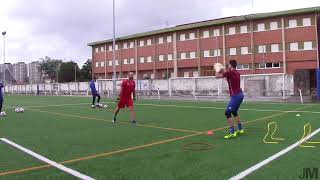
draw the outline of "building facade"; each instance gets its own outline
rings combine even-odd
[[[116,39],[115,54],[115,60],[117,77],[122,78],[127,76],[128,72],[132,71],[136,73],[138,79],[165,79],[171,77],[187,77],[210,76],[214,75],[213,64],[217,62],[226,65],[230,59],[234,59],[238,61],[238,68],[241,74],[263,74],[276,73],[293,74],[298,70],[314,70],[319,68],[318,32],[320,29],[318,25],[320,17],[320,7],[309,8],[269,13],[256,14],[225,18],[187,24],[118,38]],[[87,44],[92,47],[92,68],[93,76],[108,79],[112,78],[113,72],[112,62],[113,56],[113,52],[112,39]]]
[[[32,62],[28,64],[28,71],[29,83],[42,83],[42,78],[40,68],[40,63],[36,61],[34,62]]]
[[[12,71],[11,71],[16,81],[16,83],[20,84],[23,83],[27,82],[27,64],[24,62],[17,62],[19,63],[12,64]]]

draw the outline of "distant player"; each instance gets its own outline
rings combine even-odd
[[[131,119],[132,124],[136,124],[136,117],[134,109],[134,105],[133,100],[135,100],[135,86],[134,75],[131,71],[128,76],[128,80],[125,80],[122,82],[121,89],[119,96],[119,101],[118,105],[114,111],[114,115],[113,122],[114,124],[116,121],[117,114],[118,114],[120,109],[127,107],[129,107],[130,111]],[[133,94],[133,99],[132,97]]]
[[[229,126],[230,126],[230,130],[229,134],[225,135],[224,138],[227,139],[235,137],[239,134],[243,134],[244,132],[241,122],[240,117],[238,114],[238,110],[244,98],[244,96],[241,88],[240,87],[240,74],[236,69],[237,65],[237,61],[235,60],[230,60],[228,65],[227,68],[226,72],[222,72],[222,71],[216,73],[215,77],[218,78],[226,78],[227,81],[229,86],[229,91],[231,98],[226,109],[225,114],[227,118]],[[237,119],[236,120],[238,124],[238,131],[235,132],[233,119],[232,116]]]
[[[96,78],[95,76],[92,80],[91,82],[90,80],[90,87],[93,99],[92,100],[92,108],[95,108],[97,106],[98,107],[100,107],[100,100],[101,98],[95,87]],[[95,105],[96,97],[98,97],[96,106],[95,107]]]
[[[2,91],[3,87],[4,87],[2,83],[0,83],[0,112],[2,112],[3,102],[3,95]]]

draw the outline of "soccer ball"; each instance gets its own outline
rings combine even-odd
[[[217,72],[221,72],[224,68],[224,66],[220,63],[215,63],[214,66],[215,71]]]
[[[108,105],[105,105],[102,107],[107,108],[108,108]]]
[[[0,111],[0,116],[2,117],[6,116],[6,114],[3,110],[1,113]]]
[[[24,109],[19,107],[15,109],[15,112],[18,113],[23,113],[24,111]]]

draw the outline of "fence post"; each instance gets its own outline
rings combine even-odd
[[[285,92],[285,84],[286,78],[284,72],[283,75],[283,85],[282,89],[283,93],[282,92],[283,96],[283,100],[285,100],[286,97]]]
[[[172,94],[171,89],[171,78],[169,78],[168,81],[168,88],[170,98],[172,96],[171,92]]]
[[[193,81],[193,95],[195,100],[197,100],[196,94],[195,90],[196,92],[196,78],[194,78]]]

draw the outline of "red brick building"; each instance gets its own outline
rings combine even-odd
[[[319,67],[318,34],[319,13],[320,7],[309,8],[269,13],[256,14],[224,18],[186,24],[168,28],[137,34],[121,37],[116,39],[116,68],[118,77],[125,77],[130,70],[138,74],[138,79],[165,79],[168,77],[185,77],[206,76],[213,75],[213,64],[217,62],[225,64],[231,59],[235,59],[239,62],[238,69],[243,74],[258,74],[277,73],[294,74],[296,70],[301,69],[315,70]],[[113,71],[112,62],[112,39],[87,44],[92,47],[93,71],[93,75],[99,78],[112,78]]]

